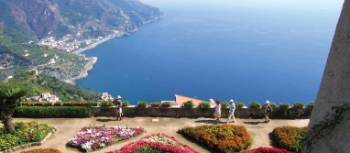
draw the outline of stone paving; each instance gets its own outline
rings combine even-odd
[[[107,151],[116,150],[129,143],[149,134],[156,133],[164,133],[173,136],[178,140],[183,143],[202,153],[210,153],[209,151],[187,140],[175,132],[184,127],[189,127],[201,125],[211,125],[216,124],[213,119],[207,118],[199,118],[195,119],[185,118],[162,118],[146,117],[126,118],[122,121],[117,121],[113,118],[99,117],[94,117],[92,118],[81,118],[77,119],[63,118],[58,118],[52,119],[48,118],[40,119],[20,118],[16,118],[15,121],[25,121],[23,122],[35,121],[39,123],[45,123],[56,128],[57,130],[55,134],[47,140],[45,144],[36,148],[53,148],[60,149],[64,153],[76,153],[80,151],[66,147],[66,143],[83,127],[90,126],[117,126],[115,125],[134,127],[142,127],[147,131],[142,135],[116,144],[108,147],[102,150],[96,151],[93,153],[103,153]],[[253,139],[252,147],[266,146],[270,146],[269,134],[275,127],[286,126],[294,126],[303,127],[307,126],[309,121],[308,119],[300,120],[272,120],[269,124],[263,123],[261,119],[238,119],[236,123],[230,123],[233,124],[242,125],[247,128]],[[20,153],[20,151],[15,152]]]

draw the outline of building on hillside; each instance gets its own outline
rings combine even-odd
[[[58,102],[60,101],[59,97],[48,92],[44,93],[43,93],[39,96],[35,96],[28,99],[29,100],[41,102],[48,102],[53,103]]]
[[[103,92],[101,95],[100,99],[104,101],[113,101],[114,99],[112,95],[107,92]]]
[[[207,102],[204,100],[202,100],[195,98],[188,97],[176,94],[175,95],[175,103],[174,105],[178,107],[180,107],[184,105],[184,103],[189,102],[187,101],[192,101],[192,103],[193,103],[195,107],[197,107],[203,102]],[[209,101],[210,107],[214,107],[215,105],[215,104],[210,102]]]

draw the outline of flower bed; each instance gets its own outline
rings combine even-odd
[[[131,138],[131,137],[139,135],[145,131],[141,128],[128,128],[117,126],[109,128],[103,127],[94,127],[84,128],[79,131],[77,135],[72,138],[67,144],[69,146],[78,148],[85,151],[91,151],[100,149],[110,145],[117,142]]]
[[[34,149],[26,151],[20,152],[23,153],[63,153],[61,151],[56,149],[50,148],[46,148],[44,149]]]
[[[241,126],[229,125],[209,126],[205,125],[207,126],[202,126],[191,128],[185,128],[178,131],[178,133],[179,133],[193,141],[197,142],[206,147],[217,152],[225,153],[228,152],[239,152],[246,149],[250,146],[251,142],[251,138],[245,127]]]
[[[240,153],[293,153],[284,149],[275,148],[271,147],[261,147],[259,148],[254,148],[256,149],[247,150]]]
[[[17,146],[28,143],[34,142],[38,142],[42,140],[54,129],[45,124],[39,124],[34,122],[26,123],[20,122],[14,124],[15,128],[15,132],[10,134],[6,133],[3,132],[3,129],[0,129],[0,151],[6,150],[11,148]]]
[[[290,127],[277,127],[279,128],[275,128],[271,134],[272,144],[277,147],[286,149],[290,151],[296,151],[299,149],[300,149],[301,142],[304,137],[306,132],[306,128]]]
[[[108,152],[106,153],[198,153],[200,152],[195,151],[189,147],[180,143],[172,137],[168,136],[164,134],[152,134],[154,135],[147,136],[138,141],[129,144],[121,148],[120,150]]]

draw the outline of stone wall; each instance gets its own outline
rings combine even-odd
[[[128,107],[123,109],[124,116],[129,117],[186,117],[190,118],[209,117],[213,117],[214,112],[213,108],[203,110],[194,108],[193,109],[183,108],[150,108],[152,107],[144,108],[140,108]],[[234,115],[238,118],[264,118],[264,113],[261,109],[255,110],[257,109],[251,109],[249,108],[245,109],[241,108],[243,109],[237,109]],[[114,108],[108,107],[93,107],[93,113],[97,116],[106,116],[108,117],[115,116],[116,112],[115,114]],[[278,109],[271,114],[271,118],[281,119],[285,118],[287,118],[282,116],[278,113]],[[222,112],[222,116],[223,118],[227,118],[229,113],[228,109],[223,109]],[[302,110],[301,114],[303,114],[301,118],[308,118],[307,111],[306,109]],[[292,119],[294,119],[293,116]]]
[[[303,152],[320,153],[350,153],[350,108],[348,107],[350,104],[350,0],[345,0],[342,12],[339,20],[326,66],[314,109],[309,126],[308,140],[303,148]],[[334,109],[338,109],[337,113]]]

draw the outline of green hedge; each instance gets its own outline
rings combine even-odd
[[[44,118],[74,118],[89,117],[93,115],[91,108],[87,107],[76,107],[63,106],[59,107],[51,106],[41,107],[37,106],[33,107],[27,106],[21,106],[16,109],[14,116],[17,117],[25,117]]]

